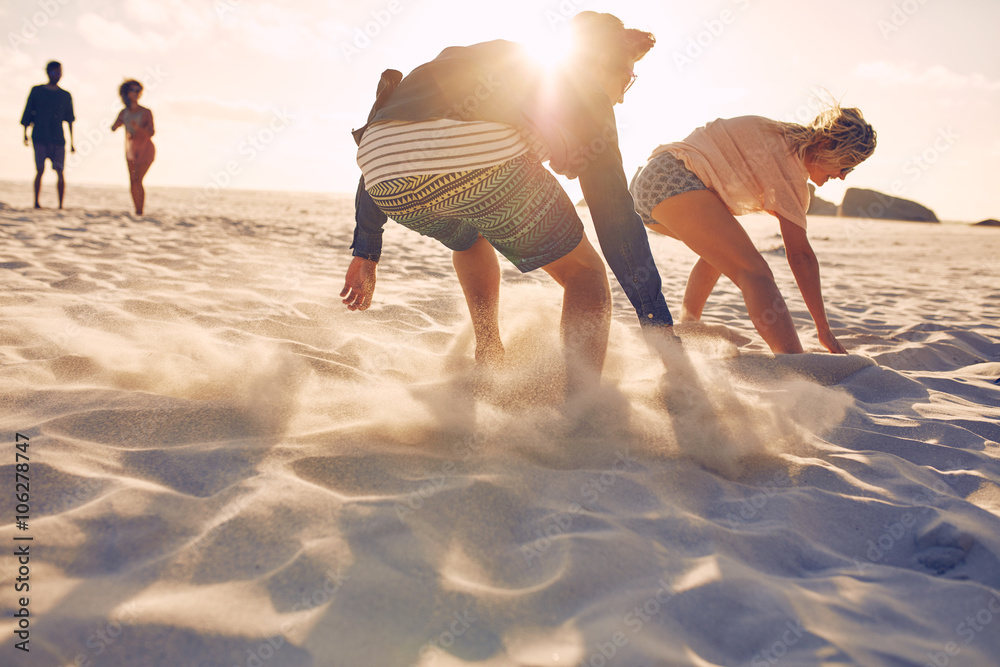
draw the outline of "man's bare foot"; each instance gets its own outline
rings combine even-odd
[[[475,354],[476,363],[478,367],[493,370],[497,370],[501,368],[503,364],[505,353],[503,345],[499,343],[495,345],[483,346],[477,346]]]

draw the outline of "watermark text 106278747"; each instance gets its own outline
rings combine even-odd
[[[30,624],[29,599],[27,594],[30,590],[30,546],[27,542],[33,539],[28,535],[14,535],[14,553],[17,563],[17,575],[14,580],[14,586],[16,603],[13,615],[17,623],[14,634],[19,641],[15,643],[15,648],[29,653],[29,628]],[[22,531],[27,531],[30,517],[30,480],[29,476],[30,466],[28,453],[29,437],[16,432],[15,437],[15,515],[16,527]]]

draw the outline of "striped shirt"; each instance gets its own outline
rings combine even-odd
[[[489,121],[460,121],[448,119],[435,119],[423,121],[386,121],[374,125],[367,130],[359,146],[357,160],[365,179],[366,188],[389,179],[419,175],[460,172],[498,165],[530,151],[542,154],[544,149],[532,135],[513,126]]]

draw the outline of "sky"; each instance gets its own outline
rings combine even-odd
[[[817,113],[824,98],[860,108],[879,136],[875,154],[846,179],[822,186],[817,195],[839,204],[847,187],[870,188],[921,202],[943,219],[969,222],[1000,217],[1000,202],[994,182],[1000,157],[1000,3],[995,0],[707,0],[703,2],[547,0],[284,0],[280,3],[250,0],[5,0],[0,7],[0,128],[0,180],[30,180],[34,174],[32,150],[23,145],[20,118],[30,87],[45,82],[44,64],[53,59],[63,62],[62,87],[72,92],[77,120],[73,127],[77,154],[68,157],[67,182],[127,185],[122,133],[108,129],[121,107],[117,87],[128,77],[146,85],[141,103],[154,111],[157,159],[146,178],[146,185],[200,188],[208,200],[223,188],[353,193],[359,174],[350,130],[364,124],[381,70],[392,68],[407,72],[448,47],[502,38],[520,42],[544,56],[565,38],[569,17],[582,10],[607,11],[656,36],[657,44],[635,68],[638,80],[616,111],[625,170],[630,176],[657,145],[681,139],[710,120],[749,114],[805,123]],[[562,180],[574,201],[580,196],[577,183]]]

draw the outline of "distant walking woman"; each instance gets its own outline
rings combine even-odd
[[[142,181],[155,158],[155,147],[150,138],[155,134],[152,111],[139,105],[138,100],[144,88],[138,81],[129,79],[120,86],[119,94],[125,106],[110,129],[114,131],[123,126],[126,132],[125,151],[130,180],[132,197],[137,215],[143,215],[144,199],[144,190]]]

